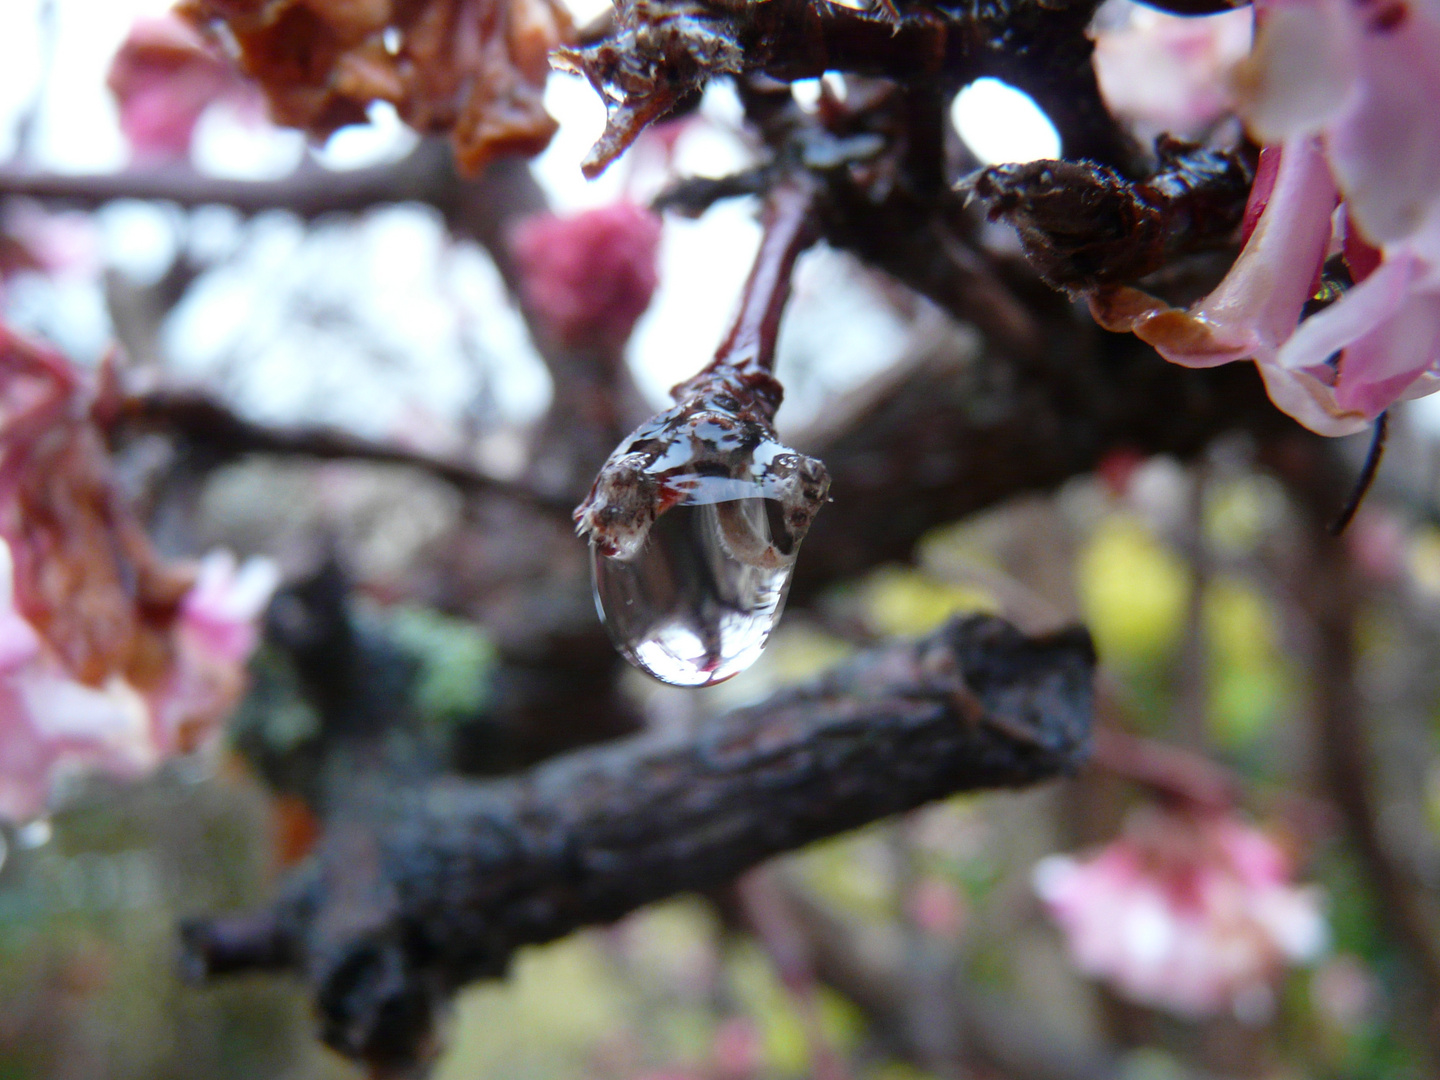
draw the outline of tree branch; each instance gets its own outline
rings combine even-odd
[[[459,181],[451,163],[448,143],[435,139],[422,141],[411,154],[394,163],[353,170],[332,171],[307,161],[286,177],[274,180],[236,180],[204,175],[187,164],[134,168],[111,173],[83,174],[48,173],[15,166],[0,167],[0,195],[21,196],[93,209],[120,199],[167,201],[187,208],[214,204],[230,206],[246,215],[281,208],[308,219],[330,212],[361,210],[377,204],[410,201],[447,206]]]
[[[999,619],[979,616],[955,621],[930,637],[865,653],[815,684],[703,723],[684,739],[645,736],[570,754],[503,783],[442,785],[395,800],[384,809],[381,829],[332,828],[315,875],[296,881],[267,918],[201,920],[186,927],[187,966],[197,974],[237,968],[236,957],[305,971],[313,985],[327,1043],[384,1071],[422,1058],[431,1042],[433,1013],[452,991],[471,980],[502,975],[518,946],[551,940],[589,923],[609,922],[644,904],[681,892],[712,889],[772,855],[962,790],[1033,784],[1074,768],[1087,751],[1094,653],[1083,629],[1030,640]]]
[[[568,500],[550,498],[539,492],[494,477],[457,462],[448,461],[392,444],[371,441],[338,429],[320,426],[272,427],[243,418],[219,402],[203,394],[179,391],[157,391],[124,398],[115,417],[123,427],[134,430],[157,430],[176,435],[223,458],[259,453],[308,457],[320,460],[355,460],[410,467],[428,473],[465,492],[495,495],[553,515],[568,516]]]
[[[951,334],[937,338],[923,354],[833,410],[825,422],[793,438],[798,448],[823,460],[831,477],[832,504],[816,518],[797,565],[791,598],[802,598],[822,586],[885,562],[908,559],[915,543],[926,531],[1026,492],[1051,490],[1072,477],[1092,471],[1107,452],[1119,448],[1185,457],[1196,454],[1222,433],[1243,429],[1260,437],[1297,432],[1296,424],[1272,405],[1250,364],[1195,371],[1163,362],[1149,346],[1129,336],[1105,333],[1064,306],[1046,313],[1044,351],[1035,363],[1024,363],[991,349],[976,355],[974,343]]]
[[[1093,0],[1048,3],[1031,0],[998,0],[949,9],[936,5],[906,5],[890,17],[813,0],[777,0],[763,5],[722,3],[715,0],[664,0],[642,3],[619,3],[615,28],[609,36],[574,50],[560,50],[559,59],[588,78],[608,107],[607,129],[583,165],[587,175],[596,175],[620,154],[647,124],[667,114],[714,76],[758,73],[785,81],[814,77],[830,71],[892,79],[910,87],[932,87],[945,97],[982,75],[994,75],[1021,86],[1045,109],[1060,132],[1065,154],[1128,168],[1137,165],[1136,147],[1106,110],[1090,61],[1093,44],[1084,33],[1097,7]]]

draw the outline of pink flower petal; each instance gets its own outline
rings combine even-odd
[[[1268,394],[1274,405],[1308,429],[1323,436],[1338,437],[1360,433],[1370,427],[1371,419],[1359,413],[1345,413],[1335,402],[1333,387],[1321,381],[1311,371],[1283,368],[1273,364],[1260,364],[1258,368]]]
[[[1412,259],[1402,258],[1384,262],[1374,273],[1350,289],[1337,301],[1304,321],[1279,350],[1274,360],[1279,366],[1290,369],[1311,368],[1326,364],[1331,357],[1396,313],[1404,303],[1416,269]]]
[[[1310,295],[1330,241],[1332,213],[1338,196],[1316,139],[1301,139],[1283,146],[1273,189],[1252,235],[1229,272],[1216,289],[1189,311],[1179,311],[1155,301],[1150,307],[1116,318],[1097,312],[1097,317],[1107,328],[1132,330],[1171,362],[1192,367],[1208,367],[1247,358],[1266,364],[1292,332]]]
[[[1167,811],[1132,816],[1123,835],[1088,860],[1054,855],[1037,865],[1033,879],[1038,893],[1063,933],[1073,961],[1079,970],[1108,982],[1125,997],[1192,1019],[1239,1010],[1258,993],[1266,996],[1285,964],[1313,960],[1325,944],[1325,926],[1317,891],[1291,885],[1284,855],[1270,837],[1232,818]]]
[[[1326,129],[1326,144],[1333,172],[1348,202],[1352,218],[1369,240],[1376,244],[1403,239],[1440,214],[1440,6],[1432,0],[1376,0],[1368,5],[1346,5],[1362,31],[1359,42],[1360,77],[1351,106]]]
[[[1238,67],[1235,79],[1241,113],[1255,138],[1263,143],[1276,143],[1315,134],[1341,114],[1349,103],[1359,77],[1358,30],[1349,12],[1349,0],[1263,0],[1257,7],[1258,27],[1252,56]]]
[[[1417,293],[1410,296],[1398,312],[1347,348],[1341,360],[1336,385],[1336,400],[1341,408],[1373,417],[1383,411],[1440,359],[1440,295]]]
[[[509,243],[521,270],[523,299],[541,327],[559,343],[571,347],[587,345],[613,349],[622,345],[649,304],[658,281],[657,256],[661,230],[659,218],[643,208],[623,202],[564,217],[544,213],[521,221]]]
[[[1101,90],[1112,112],[1125,120],[1172,133],[1199,132],[1228,112],[1233,103],[1223,75],[1250,50],[1252,16],[1248,10],[1238,10],[1201,19],[1179,17],[1132,3],[1123,17],[1096,29],[1094,67]]]

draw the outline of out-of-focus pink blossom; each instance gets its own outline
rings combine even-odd
[[[0,623],[6,657],[0,665],[0,817],[22,821],[44,810],[55,782],[68,772],[99,770],[122,776],[133,776],[157,762],[160,756],[151,738],[146,705],[138,694],[121,679],[110,679],[97,688],[76,681],[14,606],[14,567],[9,545],[0,539]]]
[[[23,820],[44,810],[58,779],[71,772],[101,771],[124,778],[139,775],[172,754],[195,749],[232,710],[244,688],[244,664],[256,641],[256,624],[277,582],[274,568],[256,560],[239,569],[228,555],[211,555],[196,569],[166,565],[157,558],[112,481],[104,441],[92,414],[103,405],[91,380],[55,352],[15,336],[0,325],[0,817]]]
[[[106,82],[118,102],[121,128],[138,158],[175,159],[187,156],[194,130],[202,113],[215,101],[226,98],[258,107],[259,95],[190,24],[170,15],[138,19],[113,60]]]
[[[1273,983],[1287,965],[1313,961],[1324,950],[1327,934],[1317,889],[1291,885],[1289,864],[1278,846],[1263,833],[1225,816],[1151,812],[1132,819],[1123,835],[1088,860],[1055,855],[1036,865],[1036,890],[1065,935],[1074,962],[1085,973],[1106,980],[1127,998],[1195,1019],[1228,1011],[1252,1019],[1272,1000]]]
[[[745,1017],[733,1016],[721,1022],[715,1031],[712,1050],[714,1071],[721,1080],[747,1080],[758,1073],[764,1065],[764,1050],[762,1037],[754,1022]]]
[[[1405,569],[1406,548],[1409,538],[1404,522],[1392,511],[1372,505],[1362,506],[1345,533],[1345,542],[1351,556],[1363,572],[1380,581],[1394,581],[1401,577]]]
[[[245,686],[245,665],[258,642],[259,622],[279,581],[278,568],[268,559],[251,559],[240,567],[231,553],[217,550],[202,559],[194,584],[182,599],[173,629],[174,661],[168,676],[150,697],[155,732],[162,748],[169,753],[188,751],[237,705]]]
[[[1112,113],[1148,134],[1198,135],[1233,109],[1234,103],[1226,75],[1251,50],[1252,14],[1247,8],[1204,18],[1179,17],[1125,0],[1111,0],[1096,21],[1094,64],[1101,90]]]
[[[278,570],[268,560],[252,559],[242,567],[229,552],[215,551],[202,559],[194,585],[180,604],[179,629],[197,650],[221,662],[244,663],[255,648],[258,638],[258,622],[278,584]]]
[[[621,348],[649,304],[658,281],[657,256],[661,228],[659,219],[647,210],[625,201],[566,217],[540,213],[519,223],[509,243],[520,269],[522,299],[543,330],[563,346],[613,350]]]
[[[917,927],[940,938],[953,939],[960,935],[968,916],[965,901],[958,888],[950,882],[935,876],[927,876],[918,881],[909,895],[906,906],[908,914]]]
[[[6,244],[0,251],[0,279],[25,269],[56,275],[91,276],[99,272],[102,262],[99,233],[93,216],[79,211],[52,211],[27,200],[15,200],[5,208],[0,230]]]

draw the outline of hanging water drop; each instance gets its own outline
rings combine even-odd
[[[660,681],[685,686],[710,686],[743,671],[757,659],[781,614],[799,544],[829,489],[823,465],[776,442],[765,424],[744,415],[728,398],[720,403],[684,404],[661,415],[629,437],[602,470],[589,498],[576,514],[581,532],[590,539],[596,606],[613,643],[628,660]]]
[[[640,549],[628,558],[609,557],[592,548],[595,595],[600,616],[616,647],[630,662],[663,682],[699,687],[720,682],[749,667],[759,656],[781,613],[795,557],[781,552],[772,539],[769,521],[781,511],[777,501],[753,497],[706,504],[675,506],[656,519]]]
[[[578,534],[590,541],[596,605],[615,646],[634,664],[661,681],[690,686],[710,686],[742,671],[758,658],[781,613],[799,545],[827,496],[829,481],[823,463],[783,446],[771,427],[784,390],[772,374],[780,321],[796,256],[817,236],[812,215],[816,185],[806,173],[779,180],[767,194],[764,237],[731,328],[710,365],[670,391],[678,404],[647,422],[620,444],[599,472],[588,496],[574,513]]]

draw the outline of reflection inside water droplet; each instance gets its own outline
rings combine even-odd
[[[783,525],[781,503],[759,496],[675,505],[654,519],[642,546],[628,558],[607,557],[592,547],[592,564],[597,608],[615,646],[633,663],[661,681],[684,686],[707,686],[727,679],[750,666],[760,654],[781,613],[794,562],[794,545]]]

